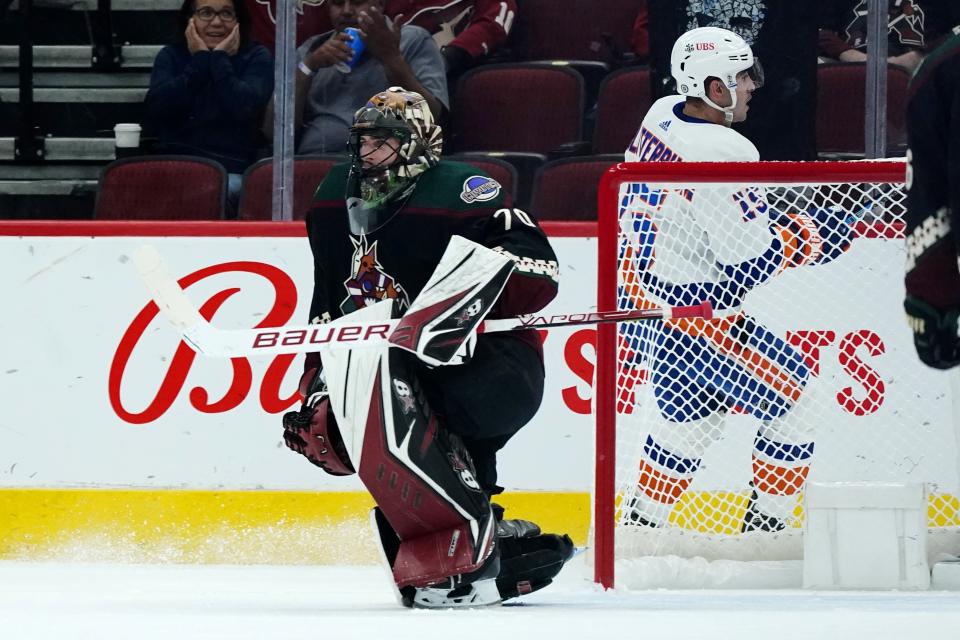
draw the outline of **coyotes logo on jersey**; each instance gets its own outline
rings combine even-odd
[[[377,242],[368,245],[366,237],[361,235],[360,240],[350,239],[354,246],[352,275],[343,282],[348,294],[339,306],[344,315],[386,299],[399,300],[401,311],[410,305],[406,293],[390,274],[385,273],[377,258]]]

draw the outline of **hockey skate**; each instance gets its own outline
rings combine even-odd
[[[646,516],[646,514],[639,508],[637,498],[633,497],[623,503],[623,513],[622,524],[629,526],[647,527],[654,528],[659,528],[661,525]]]
[[[486,561],[476,570],[468,574],[451,576],[437,583],[422,587],[408,586],[398,587],[394,585],[395,598],[402,606],[410,608],[471,608],[499,604],[502,599],[497,587],[497,577],[501,568],[499,546],[497,543]],[[378,506],[371,510],[371,523],[377,535],[378,547],[383,565],[393,584],[393,568],[401,542]]]
[[[472,608],[499,604],[503,599],[498,589],[497,576],[501,567],[499,554],[496,549],[485,564],[471,574],[452,576],[443,582],[425,587],[405,587],[400,589],[401,603],[407,607],[430,609],[439,608]]]
[[[747,508],[741,528],[741,533],[747,533],[756,531],[777,532],[786,528],[786,522],[779,518],[762,512],[756,507],[757,493],[751,483],[751,494]]]

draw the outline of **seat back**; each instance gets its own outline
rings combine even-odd
[[[621,153],[627,148],[653,101],[650,72],[648,67],[631,67],[618,70],[607,76],[601,84],[592,143],[594,153],[599,154]]]
[[[450,147],[453,152],[474,151],[508,151],[548,153],[563,144],[578,141],[582,138],[583,124],[584,83],[579,73],[567,66],[544,63],[520,63],[479,66],[465,73],[458,82],[453,102]]]
[[[312,207],[313,197],[317,188],[331,168],[336,164],[349,161],[348,156],[339,154],[320,154],[314,155],[295,156],[294,164],[293,219],[302,221]],[[252,165],[244,174],[239,206],[238,218],[242,220],[272,220],[273,179],[272,158],[265,158]]]
[[[530,210],[540,220],[591,221],[597,220],[597,201],[599,181],[602,175],[610,166],[623,161],[623,153],[558,159],[547,163],[538,170],[534,178]]]
[[[866,63],[829,63],[818,66],[817,76],[817,101],[816,130],[817,150],[819,154],[839,154],[862,155],[865,151],[865,103]],[[888,149],[902,151],[906,144],[906,96],[910,75],[904,68],[894,65],[887,65],[887,98],[886,139]]]
[[[227,183],[227,173],[223,166],[215,161],[199,157],[171,155],[167,156],[141,156],[117,160],[104,167],[100,174],[94,214],[94,219],[137,220],[215,220],[224,218]]]
[[[611,44],[619,53],[629,49],[630,38],[635,20],[646,0],[522,0],[519,4],[514,36],[522,59],[531,60],[574,59],[610,62],[612,57]]]

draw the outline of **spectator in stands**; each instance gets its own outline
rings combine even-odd
[[[222,163],[229,174],[229,201],[235,212],[244,170],[255,161],[262,140],[258,129],[273,89],[273,60],[265,47],[249,40],[249,18],[242,3],[234,4],[233,0],[185,0],[179,12],[183,36],[178,42],[164,47],[156,56],[146,100],[147,131],[158,137],[154,150],[159,153],[199,155]]]
[[[945,4],[956,0],[890,0],[888,26],[888,62],[899,65],[912,72],[935,43],[941,42],[952,26],[949,16],[949,7]],[[822,59],[848,62],[862,62],[867,60],[866,45],[868,0],[828,0],[819,34],[819,52]]]
[[[765,87],[754,94],[750,106],[750,119],[733,126],[758,148],[761,160],[815,160],[817,155],[815,132],[817,52],[817,30],[821,16],[820,3],[804,1],[765,2],[761,0],[648,0],[650,61],[656,98],[676,92],[670,72],[670,51],[679,35],[691,29],[709,26],[727,29],[744,38],[762,64],[765,74]]]
[[[422,27],[431,33],[435,41],[441,49],[449,82],[479,62],[488,60],[502,52],[511,30],[517,11],[517,0],[386,0],[385,13],[401,25],[413,24]]]
[[[298,50],[299,64],[296,72],[295,129],[298,137],[297,150],[299,154],[346,152],[348,133],[357,109],[363,106],[369,97],[392,86],[402,86],[423,96],[430,108],[435,120],[442,121],[448,108],[448,98],[444,62],[439,48],[425,29],[412,25],[401,26],[384,15],[384,0],[326,0],[333,31],[308,38]],[[335,68],[336,64],[350,59],[349,35],[342,31],[348,27],[358,28],[366,47],[350,73],[343,73]],[[273,124],[273,109],[269,107],[263,130],[267,136],[272,137]]]
[[[276,16],[276,0],[242,0],[251,18],[251,38],[267,47],[272,54],[275,50]],[[331,30],[328,9],[325,5],[325,0],[301,0],[297,3],[296,14],[296,46],[301,45],[308,37]]]

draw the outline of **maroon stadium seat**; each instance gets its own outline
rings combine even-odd
[[[227,174],[222,164],[201,157],[172,155],[168,156],[143,156],[117,160],[105,166],[100,175],[94,214],[96,220],[216,220],[224,217],[227,183]]]
[[[648,67],[633,67],[618,70],[607,76],[601,85],[597,106],[596,120],[593,135],[593,153],[600,154],[623,153],[638,130],[643,118],[653,102],[650,75]]]
[[[579,73],[567,66],[544,63],[521,63],[478,66],[464,74],[457,85],[452,108],[451,150],[456,152],[471,151],[514,151],[546,154],[567,143],[580,141],[582,137],[584,94],[583,80]]]
[[[864,155],[866,64],[862,63],[829,63],[818,66],[817,78],[818,92],[816,126],[817,152],[822,156],[828,157],[837,155],[858,157]],[[906,144],[906,96],[910,75],[904,68],[894,65],[887,65],[887,115],[886,122],[888,155],[904,153]]]
[[[635,19],[646,0],[522,0],[518,5],[518,16],[513,36],[523,60],[550,60],[554,59],[611,61],[609,42],[620,52],[628,50]]]
[[[549,162],[542,166],[535,175],[530,210],[540,220],[591,221],[597,220],[597,201],[598,187],[601,176],[610,166],[623,161],[623,153],[603,155],[565,158]]]
[[[337,154],[300,155],[294,158],[294,177],[293,218],[302,221],[312,207],[313,197],[319,185],[333,165],[349,161],[349,156]],[[273,173],[272,168],[272,158],[266,158],[249,167],[244,175],[239,205],[238,220],[272,220]]]

